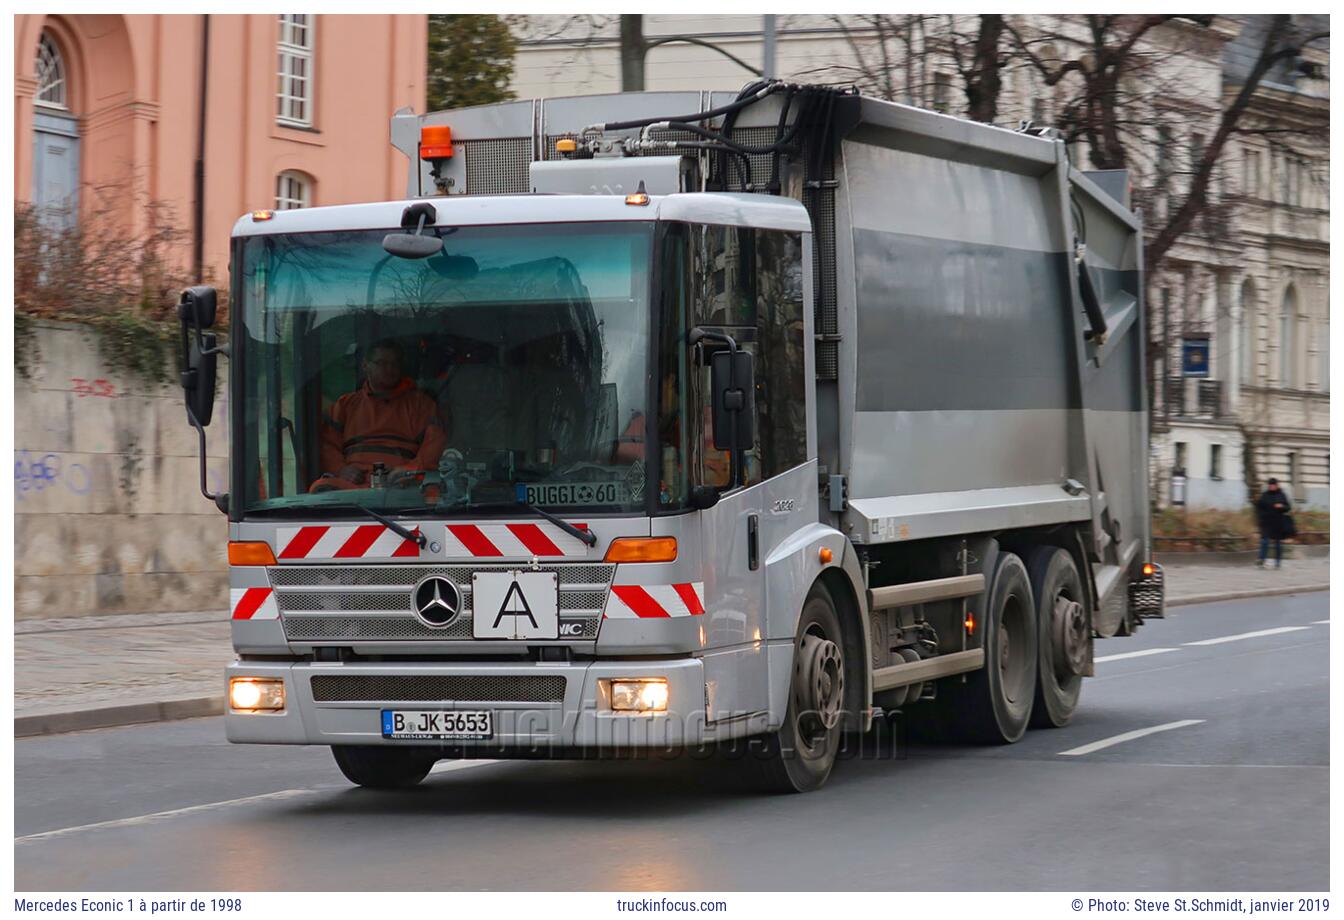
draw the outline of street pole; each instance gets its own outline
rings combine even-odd
[[[764,36],[763,47],[762,75],[764,79],[771,79],[777,76],[776,69],[776,16],[772,14],[763,15],[763,32]]]

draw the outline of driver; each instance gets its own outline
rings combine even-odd
[[[321,433],[321,467],[324,475],[312,484],[310,492],[367,487],[373,465],[382,462],[391,474],[435,469],[447,439],[433,399],[418,389],[410,378],[403,376],[402,348],[393,340],[384,338],[370,347],[364,362],[365,382],[358,390],[341,396],[324,416]]]

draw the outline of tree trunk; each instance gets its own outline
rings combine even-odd
[[[966,84],[968,107],[967,117],[974,121],[992,124],[997,118],[997,103],[1001,88],[1001,67],[999,48],[1004,28],[1003,15],[988,14],[979,16],[979,29],[974,48],[974,58],[971,74]]]
[[[640,91],[645,90],[645,58],[647,50],[642,29],[642,15],[634,14],[623,14],[619,16],[620,28],[620,44],[621,88],[623,92]]]

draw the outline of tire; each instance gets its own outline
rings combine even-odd
[[[1083,683],[1082,673],[1091,633],[1089,597],[1072,555],[1062,548],[1041,546],[1030,553],[1028,568],[1032,590],[1036,602],[1039,655],[1035,698],[1031,721],[1032,727],[1062,727],[1069,723],[1077,707]]]
[[[1021,559],[1015,553],[1000,553],[990,586],[984,615],[982,648],[986,649],[984,667],[970,675],[966,683],[958,688],[954,704],[955,717],[966,740],[990,744],[1015,743],[1024,735],[1033,710],[1038,655],[1036,615],[1028,573]]]
[[[778,731],[755,740],[751,753],[757,768],[756,784],[765,791],[779,793],[801,793],[820,788],[828,778],[841,745],[845,719],[846,646],[839,616],[828,590],[819,582],[814,584],[804,603],[795,640],[794,664],[784,722]]]
[[[413,787],[426,777],[436,759],[424,751],[412,748],[369,746],[332,746],[332,752],[337,765],[345,777],[354,784],[370,789],[396,789]]]

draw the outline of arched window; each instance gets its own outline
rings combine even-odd
[[[1279,350],[1280,365],[1279,382],[1282,388],[1295,388],[1297,384],[1297,322],[1297,295],[1294,287],[1290,285],[1285,294],[1281,310]]]
[[[275,209],[283,210],[306,208],[312,206],[312,192],[314,183],[311,177],[299,171],[287,170],[277,175]]]
[[[44,32],[40,37],[36,62],[37,90],[35,100],[38,104],[60,109],[69,109],[65,64],[64,59],[58,47],[49,34]]]
[[[1241,309],[1239,331],[1239,379],[1242,384],[1254,385],[1256,381],[1256,322],[1253,284],[1249,279],[1244,281],[1240,291]]]

